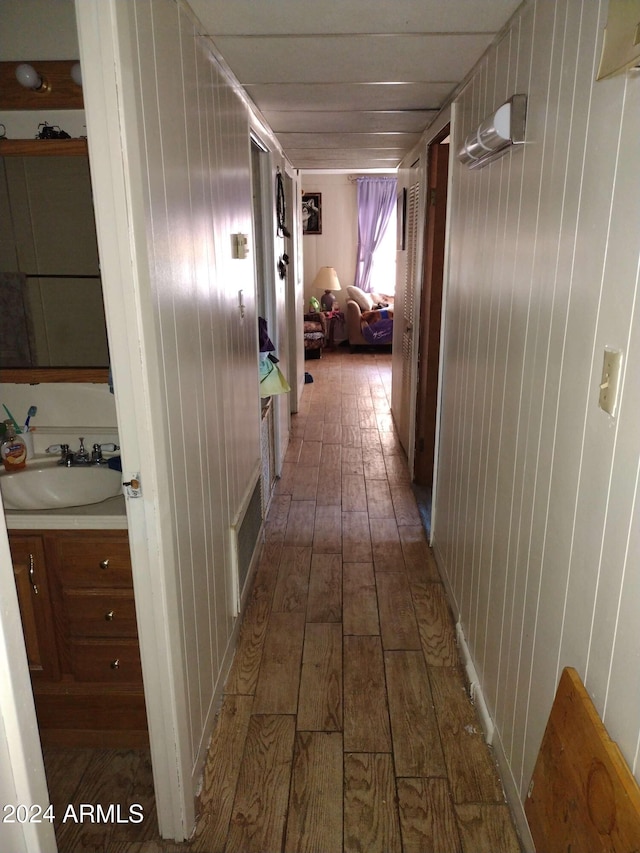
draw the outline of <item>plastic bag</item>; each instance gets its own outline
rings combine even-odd
[[[260,397],[262,398],[289,392],[291,389],[286,379],[276,364],[267,357],[260,359],[260,368],[259,372],[260,380]]]

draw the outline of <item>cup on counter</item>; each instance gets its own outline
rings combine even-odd
[[[27,461],[35,456],[33,431],[29,428],[23,429],[21,435],[25,443],[26,448],[27,452]]]

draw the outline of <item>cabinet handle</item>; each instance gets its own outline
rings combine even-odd
[[[115,611],[111,610],[106,613],[104,617],[106,621],[113,621],[114,617],[114,612]]]
[[[29,568],[28,570],[29,574],[29,578],[34,594],[39,594],[38,584],[35,581],[35,563],[33,554],[29,553]]]
[[[111,662],[110,667],[114,670],[115,670],[119,669],[120,665],[120,663],[119,659],[116,659]]]
[[[100,561],[99,565],[101,569],[105,570],[108,569],[109,565],[109,559],[105,559],[105,560]]]

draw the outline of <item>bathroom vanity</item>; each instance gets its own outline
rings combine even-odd
[[[43,745],[137,747],[148,745],[148,737],[124,499],[119,496],[92,506],[39,512],[6,513],[9,538],[41,738]]]

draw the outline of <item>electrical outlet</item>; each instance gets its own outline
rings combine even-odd
[[[614,417],[617,403],[618,391],[622,359],[622,352],[619,350],[612,350],[605,348],[599,398],[599,407],[612,416]]]

